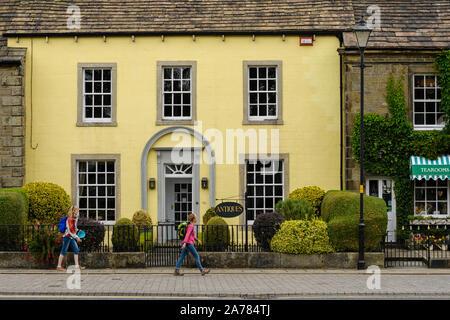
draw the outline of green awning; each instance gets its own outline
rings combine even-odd
[[[439,179],[444,180],[450,178],[450,155],[444,155],[435,160],[431,160],[421,157],[411,156],[410,161],[410,176],[412,180],[416,179],[420,180],[424,179],[428,180],[431,179],[435,180]]]

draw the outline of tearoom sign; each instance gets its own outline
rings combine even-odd
[[[215,211],[218,216],[225,218],[231,218],[236,217],[240,215],[244,212],[244,208],[241,204],[234,202],[224,202],[219,204],[215,207]]]

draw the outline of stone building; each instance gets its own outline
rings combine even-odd
[[[439,108],[439,91],[435,67],[435,56],[443,50],[450,48],[450,1],[426,1],[402,3],[382,0],[383,1],[353,1],[356,23],[363,13],[369,22],[373,23],[373,29],[365,54],[365,64],[369,66],[365,71],[365,113],[375,113],[384,114],[388,113],[387,104],[385,99],[387,82],[391,74],[397,79],[403,79],[408,113],[408,118],[414,126],[414,130],[440,130],[444,127],[443,114]],[[360,110],[360,53],[357,47],[353,32],[343,32],[343,47],[339,49],[342,65],[343,120],[342,135],[344,147],[343,152],[345,176],[345,189],[359,192],[360,176],[360,167],[353,157],[351,139],[354,120]],[[383,190],[392,190],[392,179],[388,177],[375,177],[366,172],[364,181],[366,193],[386,197]],[[395,195],[391,194],[391,214],[390,218],[391,230],[395,229]],[[435,89],[434,96],[420,96],[414,93],[414,89],[418,92],[424,87]]]
[[[11,1],[0,6],[0,124],[0,135],[1,139],[0,144],[0,188],[19,187],[24,184],[25,172],[25,125],[24,92],[24,73],[26,48],[13,48],[7,47],[7,39],[1,36],[9,24],[11,19],[14,15],[14,8],[17,1]]]

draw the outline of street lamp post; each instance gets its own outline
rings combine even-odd
[[[363,15],[357,26],[355,27],[354,32],[360,52],[360,57],[361,61],[360,68],[361,75],[360,90],[361,109],[360,114],[360,211],[359,234],[359,255],[357,269],[361,270],[366,268],[364,254],[364,232],[365,226],[363,216],[363,206],[364,184],[364,152],[363,148],[364,126],[364,67],[365,69],[364,60],[364,52],[370,36],[371,30],[367,25]]]

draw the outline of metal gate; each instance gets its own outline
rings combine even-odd
[[[180,255],[182,243],[176,237],[176,224],[167,224],[163,225],[158,225],[153,227],[144,234],[144,248],[146,263],[147,267],[165,267],[172,266],[175,268],[176,263]],[[189,255],[183,262],[181,266],[187,266],[191,259]]]
[[[432,233],[428,230],[416,234],[412,233],[409,239],[397,239],[397,241],[388,241],[393,237],[386,237],[383,243],[383,249],[385,257],[385,267],[430,267],[434,260],[450,260],[449,235],[447,228],[444,228],[441,233]]]

